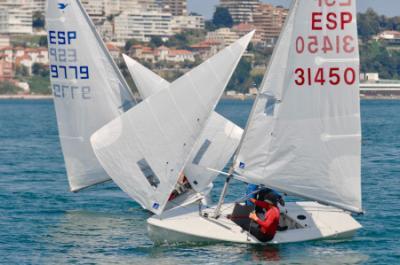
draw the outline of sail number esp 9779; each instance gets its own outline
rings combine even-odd
[[[62,80],[68,81],[69,80],[87,80],[90,78],[89,71],[89,66],[85,65],[79,65],[78,54],[74,46],[78,36],[76,31],[60,31],[50,30],[48,33],[49,51],[49,55],[51,63],[50,68],[50,75],[53,81],[52,89],[54,97],[58,98],[81,99],[91,99],[90,93],[91,91],[90,86],[71,85],[62,83]]]
[[[313,5],[317,7],[311,13],[310,21],[311,21],[309,30],[311,34],[295,36],[294,41],[295,52],[299,55],[312,55],[316,56],[321,55],[314,60],[317,65],[336,60],[320,58],[323,56],[330,56],[337,57],[340,55],[352,54],[357,51],[356,46],[356,37],[346,34],[347,28],[354,22],[353,12],[345,9],[353,6],[353,0],[314,0]],[[298,67],[294,69],[295,79],[294,81],[297,86],[311,86],[316,85],[323,86],[328,85],[333,86],[348,85],[354,85],[357,80],[356,76],[357,72],[353,67],[345,66],[344,67],[339,64],[337,67]]]

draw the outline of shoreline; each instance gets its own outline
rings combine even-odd
[[[53,95],[0,95],[0,100],[49,100],[53,99]],[[362,95],[359,97],[363,100],[400,100],[400,95],[385,96],[381,95],[377,96],[368,96]],[[223,95],[220,99],[239,100],[254,100],[256,96],[244,96],[240,95],[232,96]]]
[[[51,99],[54,97],[51,95],[0,95],[0,100],[8,100],[12,99],[25,100],[40,100],[47,99]]]

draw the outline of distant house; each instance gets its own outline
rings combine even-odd
[[[255,34],[253,37],[251,42],[254,44],[258,44],[262,43],[262,35],[261,31],[257,30],[256,29],[255,25],[250,23],[242,23],[235,25],[232,27],[232,31],[236,33],[239,37],[242,37],[248,33],[254,30],[256,30]]]
[[[375,37],[376,40],[385,41],[390,44],[393,44],[400,45],[400,32],[398,31],[384,31],[380,33]]]
[[[49,63],[48,51],[47,48],[42,47],[40,48],[27,48],[24,50],[24,54],[29,55],[34,63],[39,63],[44,65],[48,65]]]
[[[224,47],[224,44],[219,41],[211,40],[206,40],[190,46],[191,50],[195,53],[194,54],[199,56],[204,60],[214,55],[220,50]]]
[[[18,66],[23,66],[27,68],[28,70],[28,74],[31,75],[32,75],[32,67],[34,63],[31,56],[27,54],[23,54],[25,55],[16,58],[15,63]]]
[[[171,49],[167,47],[163,46],[162,46],[157,49],[156,49],[155,53],[158,61],[161,61],[178,62],[176,63],[188,61],[190,62],[194,62],[195,60],[194,54],[191,51],[179,49]]]
[[[106,45],[113,59],[118,62],[120,59],[121,50],[117,46],[112,43],[107,43]]]
[[[0,81],[4,81],[11,80],[14,76],[13,66],[11,62],[8,61],[4,55],[0,55]]]
[[[6,47],[10,46],[10,37],[7,35],[0,35],[0,48]]]
[[[234,31],[229,28],[221,28],[219,29],[215,30],[217,31],[208,32],[206,39],[210,41],[216,41],[221,43],[227,46],[231,44],[232,44],[239,39],[239,35]]]
[[[156,59],[153,49],[149,47],[141,45],[135,45],[131,47],[129,54],[131,57],[144,61],[148,62],[153,63],[157,60]]]
[[[3,56],[7,62],[13,63],[13,59],[14,53],[13,47],[9,46],[1,48],[0,49],[0,56]]]

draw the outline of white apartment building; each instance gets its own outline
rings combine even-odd
[[[208,33],[206,39],[209,41],[218,42],[226,46],[227,46],[233,43],[239,39],[239,35],[235,32],[233,31],[229,28],[221,28],[217,30],[212,32],[210,32]]]
[[[10,37],[6,35],[0,35],[0,48],[6,47],[10,46]]]
[[[104,13],[105,7],[105,0],[81,0],[82,3],[86,11],[91,18],[95,24],[97,24],[105,19],[105,11]]]
[[[46,9],[46,0],[33,0],[32,11],[33,13],[38,12],[44,14]]]
[[[172,31],[175,33],[180,33],[182,30],[187,29],[205,29],[205,24],[203,16],[191,15],[189,16],[175,16],[172,18],[171,25]]]
[[[119,16],[115,17],[114,22],[114,36],[116,41],[120,44],[124,44],[127,40],[132,39],[136,39],[142,41],[149,41],[152,36],[158,36],[165,39],[173,35],[171,27],[172,14],[168,13],[159,12],[151,11],[147,11],[133,10],[135,11],[123,12]]]
[[[0,34],[32,34],[32,0],[0,0]]]
[[[228,9],[235,23],[252,22],[253,22],[253,14],[255,10],[260,3],[260,1],[258,0],[220,0],[220,6],[224,7]]]

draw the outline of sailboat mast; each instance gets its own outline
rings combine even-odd
[[[233,162],[231,166],[223,188],[216,208],[214,212],[214,218],[218,218],[220,214],[220,210],[226,196],[230,182],[233,177],[233,174],[235,170],[235,165],[237,161],[239,153],[244,143],[244,140],[247,134],[249,128],[251,124],[252,118],[254,115],[256,110],[257,104],[260,98],[261,92],[260,94],[261,89],[266,81],[267,76],[268,72],[264,77],[262,82],[258,90],[256,98],[251,111],[245,128],[241,138],[237,149],[233,157]],[[287,18],[289,18],[294,9],[294,6],[298,4],[298,0],[294,0],[290,7],[290,11]],[[267,69],[270,69],[273,60],[276,55],[274,52],[269,62]],[[288,19],[286,19],[282,32],[284,32],[286,27],[288,23]],[[280,36],[277,42],[276,47],[280,44],[282,36]]]

